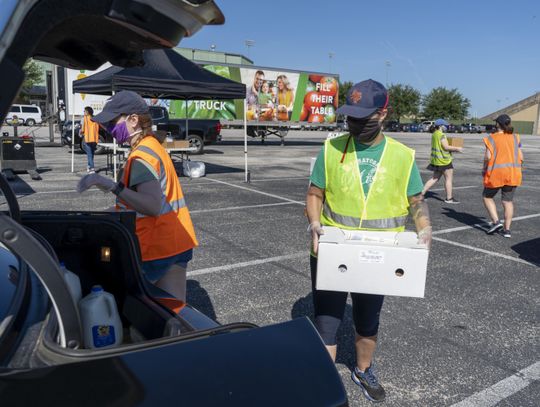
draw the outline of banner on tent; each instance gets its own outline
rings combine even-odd
[[[82,115],[85,107],[90,106],[94,110],[94,114],[101,112],[105,103],[110,96],[106,96],[80,93],[72,94],[73,85],[73,81],[87,77],[110,67],[111,63],[106,63],[96,70],[92,71],[88,70],[80,70],[66,69],[66,82],[67,80],[66,88],[69,96],[67,98],[68,102],[66,107],[68,115]],[[71,104],[73,99],[73,111]]]

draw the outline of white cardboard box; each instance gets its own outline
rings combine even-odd
[[[333,227],[324,227],[325,234],[320,236],[319,243],[316,289],[323,290],[399,296],[416,297],[424,297],[424,293],[429,250],[426,245],[417,244],[417,234],[413,232],[348,231]]]

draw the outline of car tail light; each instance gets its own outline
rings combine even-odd
[[[219,121],[216,125],[216,130],[218,134],[220,134],[222,127],[221,123]]]

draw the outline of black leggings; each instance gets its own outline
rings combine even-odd
[[[348,293],[343,292],[316,290],[315,286],[317,270],[317,258],[310,256],[310,262],[312,287],[315,315],[315,325],[325,344],[329,346],[336,345],[336,334],[344,315]],[[353,318],[356,332],[359,336],[366,337],[375,336],[378,332],[380,313],[383,304],[384,296],[367,294],[351,293],[353,307]]]

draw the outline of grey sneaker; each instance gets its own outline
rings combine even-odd
[[[373,364],[363,372],[357,367],[355,367],[352,373],[351,377],[354,382],[359,386],[367,399],[373,402],[381,402],[385,400],[385,392],[384,388],[380,385],[373,369]]]
[[[454,198],[448,198],[444,200],[445,203],[450,204],[459,204],[460,202]]]
[[[488,234],[492,234],[497,231],[503,228],[503,224],[501,220],[498,221],[494,223],[492,222],[490,222],[488,226],[488,230],[485,232]]]
[[[511,231],[508,229],[503,229],[501,233],[503,237],[507,238],[511,238]]]

